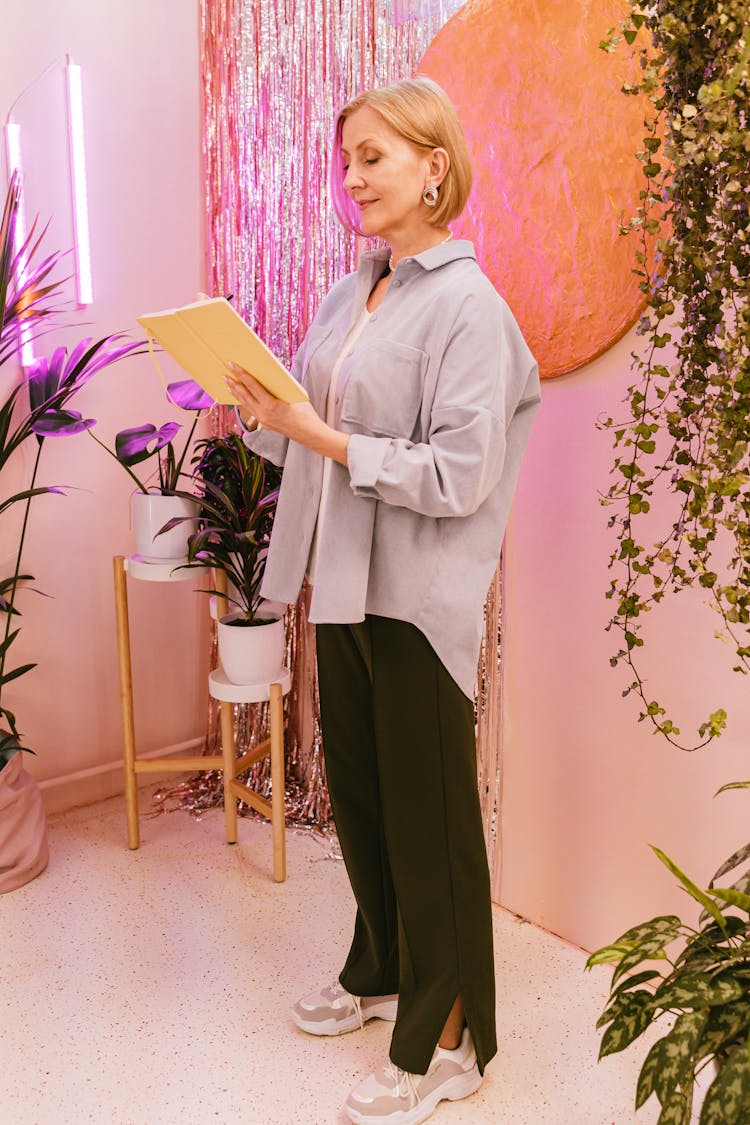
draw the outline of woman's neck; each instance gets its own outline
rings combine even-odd
[[[391,269],[395,269],[399,261],[403,258],[413,256],[442,244],[452,238],[452,233],[445,227],[431,227],[426,231],[421,231],[404,237],[396,236],[391,237],[383,236],[391,249],[390,259]]]

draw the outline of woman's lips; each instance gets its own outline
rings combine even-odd
[[[361,200],[356,202],[362,211],[369,206],[378,200]]]

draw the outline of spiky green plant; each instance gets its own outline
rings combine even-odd
[[[139,342],[119,343],[120,336],[108,336],[97,341],[85,338],[69,354],[65,348],[57,348],[50,357],[39,358],[27,372],[19,375],[0,406],[0,483],[11,458],[28,439],[36,438],[36,452],[29,487],[7,496],[0,490],[0,515],[23,504],[23,515],[12,574],[0,578],[0,622],[4,622],[0,644],[0,770],[18,750],[30,750],[22,744],[15,716],[5,702],[7,685],[35,668],[34,662],[8,667],[10,649],[21,629],[13,626],[20,613],[16,598],[22,586],[34,579],[32,575],[22,573],[22,560],[32,499],[40,495],[65,491],[59,487],[36,484],[44,439],[87,431],[95,422],[70,409],[69,400],[82,388],[96,371],[143,346]],[[36,222],[20,250],[14,250],[21,180],[13,173],[0,223],[0,368],[19,354],[23,339],[37,340],[56,320],[64,306],[59,303],[65,278],[52,276],[65,255],[55,252],[36,263],[42,237],[35,238]]]

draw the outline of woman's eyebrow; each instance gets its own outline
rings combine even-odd
[[[373,138],[367,138],[363,139],[360,143],[355,146],[355,151],[361,149],[369,144],[377,144],[377,141]],[[342,147],[340,151],[342,156],[349,156],[349,151]]]

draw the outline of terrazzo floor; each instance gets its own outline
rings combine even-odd
[[[124,803],[118,798],[49,818],[51,865],[38,879],[0,898],[0,1125],[344,1125],[341,1104],[351,1086],[386,1059],[390,1026],[374,1020],[362,1031],[336,1039],[316,1039],[297,1030],[286,1012],[294,999],[338,975],[354,910],[342,862],[331,857],[331,843],[304,832],[288,831],[288,882],[277,886],[270,879],[271,838],[268,824],[241,819],[239,844],[230,848],[223,841],[223,815],[217,810],[197,821],[181,811],[141,820],[142,846],[136,853],[126,849]],[[460,1103],[444,1103],[430,1120],[445,1125],[632,1125],[635,1082],[643,1053],[635,1050],[597,1063],[596,1021],[606,993],[607,973],[584,974],[585,953],[495,907],[499,1050],[477,1095]],[[658,1107],[647,1105],[637,1116],[638,1125],[653,1125]]]

